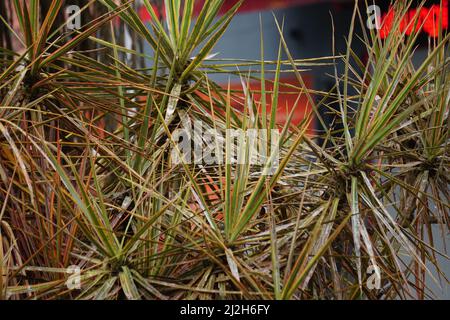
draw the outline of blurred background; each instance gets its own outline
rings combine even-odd
[[[261,45],[260,36],[262,31],[264,38],[264,60],[277,60],[280,37],[275,18],[284,26],[284,36],[290,51],[294,59],[303,59],[332,56],[334,54],[345,54],[347,38],[355,4],[354,0],[245,0],[226,32],[213,51],[216,58],[241,60],[261,60]],[[303,73],[305,83],[311,89],[328,92],[335,86],[334,73],[334,65],[329,64],[320,67],[316,66]],[[419,38],[417,49],[413,60],[415,64],[420,64],[427,55],[429,35],[424,32]],[[294,124],[300,122],[307,107],[307,100],[304,96],[297,107],[293,120]],[[367,54],[361,41],[354,39],[353,44],[353,50],[363,62],[367,61]],[[389,18],[389,0],[371,1],[381,8],[382,22]],[[421,14],[427,18],[427,22],[431,22],[432,15],[429,9],[438,7],[439,1],[430,0],[422,9]],[[280,97],[280,106],[292,106],[298,95],[286,94]],[[227,85],[230,75],[212,74],[211,78],[220,84]],[[298,86],[298,81],[292,73],[286,73],[282,78],[282,83],[292,83]],[[448,1],[444,0],[443,26],[448,28]],[[278,119],[283,122],[289,109],[289,107],[278,110]],[[224,12],[231,8],[238,0],[226,0],[222,10]],[[142,5],[139,13],[143,20],[148,21],[151,17]],[[154,7],[164,16],[163,1],[156,0]],[[232,88],[241,88],[241,83],[239,78],[230,78]],[[337,74],[342,74],[345,66],[336,59]],[[366,13],[366,0],[360,0],[361,12]],[[324,119],[329,123],[334,122],[330,114],[323,114]],[[355,28],[357,34],[361,35],[361,24],[356,24]],[[204,1],[197,1],[197,12],[201,9]],[[385,34],[389,32],[388,21],[382,30]],[[145,47],[145,53],[152,56],[151,48]],[[320,130],[319,123],[314,123],[314,129]],[[421,1],[411,0],[418,5]],[[416,7],[413,3],[411,12]],[[253,84],[257,89],[260,84]],[[282,59],[287,59],[284,54]]]

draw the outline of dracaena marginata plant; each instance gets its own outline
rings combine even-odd
[[[429,42],[429,54],[418,67],[411,62],[419,33],[407,36],[399,27],[409,6],[397,0],[392,32],[383,41],[373,29],[356,35],[354,27],[365,19],[356,3],[347,39],[347,50],[330,57],[302,60],[292,57],[283,35],[283,24],[274,18],[280,37],[277,61],[264,60],[264,43],[261,35],[261,58],[252,62],[213,58],[214,48],[240,6],[240,1],[225,14],[219,14],[224,0],[195,1],[191,0],[141,1],[152,18],[148,25],[140,19],[135,1],[77,1],[84,19],[81,29],[67,30],[64,9],[70,1],[11,0],[1,4],[0,53],[0,299],[384,299],[435,298],[428,285],[433,281],[444,287],[449,282],[438,261],[449,257],[436,248],[436,242],[447,237],[449,204],[448,109],[450,98],[448,34],[442,31]],[[227,129],[261,130],[269,135],[279,132],[277,147],[269,146],[265,164],[216,162],[173,160],[180,152],[175,132],[184,125],[199,122],[207,129],[213,129],[228,141]],[[303,77],[306,69],[340,62],[345,66],[343,74],[334,73],[335,89],[327,93],[307,89]],[[281,90],[298,98],[285,123],[276,119]],[[210,75],[221,73],[239,80],[243,89],[236,91],[213,82]],[[248,160],[252,144],[248,138],[219,149],[226,155],[239,150]],[[295,125],[291,120],[301,96],[309,102],[304,120]],[[351,48],[357,40],[365,45],[369,59],[365,64]],[[322,120],[323,110],[333,113],[340,130]],[[283,84],[281,74],[289,72],[298,80],[296,84]],[[202,135],[192,134],[194,144],[209,143]],[[322,123],[323,131],[310,131],[312,121]],[[268,168],[275,155],[280,158],[276,168]],[[152,56],[144,55],[143,46],[151,47]],[[251,90],[250,82],[259,82],[259,90]],[[131,47],[124,37],[125,32],[133,40]],[[194,5],[201,9],[194,15]]]

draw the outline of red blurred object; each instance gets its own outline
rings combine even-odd
[[[439,23],[442,15],[442,29],[448,29],[448,0],[444,0],[442,3],[442,10],[440,4],[435,4],[430,7],[424,7],[417,9],[411,9],[406,13],[401,22],[399,27],[400,31],[410,35],[415,32],[418,32],[423,24],[422,31],[426,33],[431,37],[438,37],[439,33]],[[387,38],[390,32],[392,32],[395,13],[394,9],[391,7],[387,13],[383,15],[381,23],[380,36],[382,39]],[[417,23],[416,22],[416,15],[418,16]],[[420,13],[417,13],[418,9]]]
[[[305,118],[308,113],[311,113],[312,109],[305,94],[301,94],[296,89],[289,86],[290,84],[296,87],[300,86],[298,80],[294,77],[282,77],[280,80],[280,84],[278,100],[278,105],[276,115],[276,122],[281,125],[286,122],[293,108],[295,107],[292,118],[292,124],[297,125]],[[244,95],[242,85],[240,82],[235,82],[230,85],[230,89],[234,91],[233,93],[232,106],[238,109],[242,109],[242,105],[244,101]],[[250,91],[252,94],[253,100],[260,111],[261,111],[261,93],[261,83],[258,81],[254,81],[249,84]],[[266,81],[266,91],[267,111],[268,117],[270,117],[273,85],[273,83]],[[307,88],[312,88],[312,79],[311,75],[303,74],[302,78]],[[313,128],[313,123],[310,123],[309,130]],[[228,85],[223,85],[224,89],[228,87]]]
[[[302,120],[312,113],[312,108],[306,95],[301,93],[299,89],[299,83],[296,77],[281,77],[278,98],[278,104],[276,114],[276,123],[280,125],[284,125],[293,109],[295,108],[292,115],[291,124],[296,125],[300,124]],[[242,111],[245,101],[245,96],[242,83],[239,81],[230,83],[230,89],[232,92],[230,104],[234,109]],[[252,81],[248,85],[252,100],[255,104],[260,115],[261,113],[261,82],[257,81]],[[266,107],[267,117],[269,120],[271,113],[271,109],[273,86],[272,82],[266,81]],[[307,89],[312,88],[313,79],[310,74],[303,74],[302,78]],[[307,134],[313,135],[314,124],[314,120],[308,124]],[[211,100],[208,96],[202,93],[196,92],[206,100]],[[220,84],[224,90],[228,90],[228,84]]]

